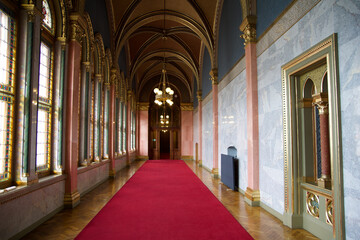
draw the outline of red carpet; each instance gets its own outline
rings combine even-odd
[[[136,173],[115,195],[109,202],[82,231],[75,239],[134,239],[138,240],[147,239],[161,240],[166,239],[200,240],[219,239],[223,240],[238,239],[253,239],[246,231],[217,199],[183,161],[177,160],[152,160],[145,163]]]

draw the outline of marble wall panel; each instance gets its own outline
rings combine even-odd
[[[80,195],[86,193],[90,189],[95,186],[109,177],[109,163],[107,163],[100,166],[94,168],[85,172],[78,174],[78,191]]]
[[[243,71],[225,87],[219,92],[219,161],[220,174],[221,172],[221,154],[227,154],[227,149],[230,145],[236,147],[237,151],[237,156],[239,159],[239,187],[245,192],[247,185],[247,115],[246,92],[246,71]]]
[[[203,144],[202,147],[202,153],[203,157],[202,161],[203,165],[211,170],[213,167],[213,114],[212,97],[207,103],[203,105],[202,120],[203,124],[202,135]],[[211,97],[213,96],[209,96],[207,97]]]
[[[193,151],[194,161],[196,157],[196,144],[197,142],[199,147],[200,147],[199,142],[199,114],[198,110],[194,110],[193,119]],[[199,151],[198,149],[199,153],[200,153],[200,148]],[[200,156],[199,157],[200,159]]]
[[[39,189],[0,205],[0,239],[8,239],[22,231],[44,218],[48,215],[62,207],[63,205],[65,189],[65,184],[64,180],[48,186]]]
[[[346,235],[347,239],[360,239],[360,233],[360,186],[360,175],[359,177],[360,167],[359,161],[360,157],[360,112],[359,108],[360,100],[358,96],[360,89],[360,39],[359,35],[360,29],[360,2],[355,0],[323,0],[318,4],[273,44],[258,57],[259,104],[260,178],[261,201],[280,213],[284,211],[283,191],[284,193],[283,176],[282,122],[281,83],[281,66],[291,60],[327,37],[334,33],[338,33],[338,53],[341,112],[341,119],[344,183]]]

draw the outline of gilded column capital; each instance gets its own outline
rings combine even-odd
[[[82,63],[85,67],[86,68],[86,72],[90,72],[90,62],[82,62]]]
[[[328,114],[328,95],[325,93],[320,93],[318,94],[314,94],[313,97],[313,105],[317,107],[320,115],[327,114]]]
[[[130,90],[128,90],[127,93],[128,100],[130,100],[133,94],[134,93]]]
[[[69,37],[71,41],[76,41],[80,43],[81,43],[82,39],[84,35],[84,34],[83,30],[79,24],[73,21],[70,26],[70,32]]]
[[[181,111],[193,111],[194,107],[193,109],[193,103],[180,103],[180,107]]]
[[[113,85],[115,85],[117,76],[117,72],[116,68],[111,68],[111,69],[110,84]]]
[[[138,110],[141,111],[147,111],[149,110],[149,106],[150,106],[149,102],[139,102],[137,103],[138,107]]]
[[[197,91],[197,98],[199,102],[202,101],[202,91]]]
[[[26,9],[26,11],[28,15],[28,22],[34,22],[36,14],[37,15],[41,16],[43,15],[41,11],[37,8],[35,6],[33,2],[31,2],[27,4],[21,4],[21,6],[25,11]]]
[[[256,16],[247,16],[243,21],[241,25],[240,26],[240,31],[244,32],[243,33],[240,37],[244,39],[245,41],[244,45],[246,45],[251,42],[256,43]]]
[[[218,83],[218,69],[216,68],[214,69],[212,69],[209,74],[210,74],[210,78],[212,82],[212,85],[217,85]]]

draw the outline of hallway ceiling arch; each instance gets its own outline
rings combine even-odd
[[[115,52],[115,60],[119,57],[121,51],[125,48],[129,80],[135,81],[138,94],[144,91],[143,87],[147,86],[146,82],[158,78],[159,80],[164,60],[168,71],[169,79],[178,79],[186,88],[190,97],[188,100],[192,99],[194,85],[197,84],[197,89],[202,88],[199,85],[199,76],[202,44],[207,48],[209,52],[213,52],[214,44],[214,36],[213,32],[218,1],[200,0],[150,0],[106,0],[110,17],[112,21],[111,25],[114,38]]]
[[[119,59],[120,53],[125,53],[127,69],[120,69],[126,72],[130,87],[135,87],[138,95],[146,85],[146,81],[157,77],[160,79],[161,71],[164,61],[171,77],[177,79],[185,85],[191,100],[193,99],[194,89],[202,90],[200,77],[203,46],[210,54],[212,67],[217,69],[217,36],[222,4],[224,0],[111,0],[104,0],[107,8],[111,35],[111,42],[114,59]],[[240,0],[243,10],[248,8],[254,0]],[[86,0],[73,0],[75,8],[83,6]]]

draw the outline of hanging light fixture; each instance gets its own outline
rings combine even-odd
[[[161,115],[160,116],[160,127],[164,129],[161,130],[164,132],[168,132],[166,131],[168,130],[163,128],[168,128],[170,125],[170,117],[166,112],[166,108],[164,104],[163,109],[163,111]]]
[[[166,103],[170,106],[174,105],[173,104],[173,96],[174,92],[169,85],[167,76],[165,60],[165,50],[164,52],[162,73],[161,75],[159,85],[154,90],[155,96],[155,100],[154,102],[160,106]],[[163,35],[163,40],[166,40],[165,20],[165,0],[164,1],[164,20],[163,24],[164,28],[163,31],[164,37]]]
[[[170,87],[168,83],[167,78],[166,72],[165,63],[163,65],[162,74],[160,79],[159,86],[154,89],[155,96],[155,100],[154,102],[160,106],[166,103],[168,103],[170,107],[171,106],[173,105],[173,96],[174,92]]]

